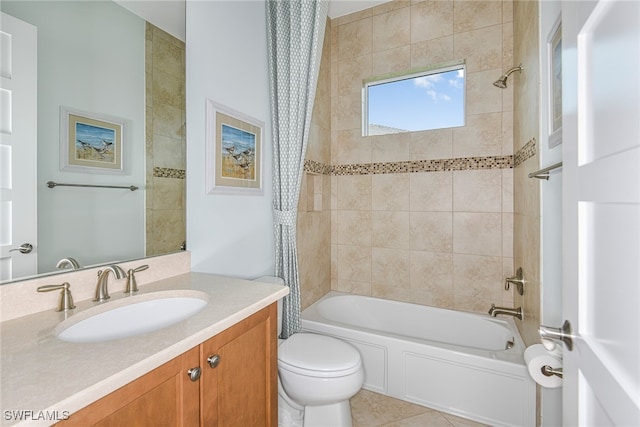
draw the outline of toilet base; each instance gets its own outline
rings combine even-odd
[[[278,427],[303,427],[304,415],[304,407],[291,400],[284,390],[279,375],[278,376]]]
[[[304,427],[304,410],[299,410],[294,408],[288,404],[281,398],[279,398],[278,405],[278,427]]]
[[[291,400],[283,389],[279,377],[278,380],[278,427],[352,427],[351,409],[349,400],[342,401],[334,404],[317,406],[308,406],[304,407]]]
[[[349,400],[345,400],[334,404],[321,406],[306,406],[304,413],[304,427],[352,427],[352,422],[351,409]]]

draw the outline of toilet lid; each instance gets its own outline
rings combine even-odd
[[[351,345],[336,338],[312,333],[299,333],[291,336],[278,347],[278,362],[279,368],[285,369],[308,376],[341,376],[348,375],[357,371],[361,368],[361,358],[357,349]]]

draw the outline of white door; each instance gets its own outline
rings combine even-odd
[[[36,234],[37,230],[36,188],[37,104],[37,28],[2,12],[0,19],[0,206],[0,281],[9,280],[13,278],[36,274],[37,268]],[[27,245],[31,245],[33,249],[29,250]]]
[[[602,0],[598,2],[568,1],[562,4],[563,34],[563,216],[564,264],[563,313],[573,329],[573,351],[564,350],[563,424],[567,426],[640,426],[640,2]]]

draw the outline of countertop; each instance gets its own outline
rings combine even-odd
[[[206,307],[186,320],[160,330],[128,338],[99,343],[68,343],[57,339],[54,334],[55,327],[67,317],[75,315],[98,304],[89,300],[76,303],[77,308],[69,315],[49,310],[0,323],[0,405],[2,412],[1,426],[18,425],[48,426],[56,422],[67,414],[75,412],[208,339],[288,294],[288,287],[201,273],[187,273],[141,286],[138,295],[155,292],[177,290],[193,290],[205,292],[210,300]],[[105,304],[127,297],[121,292],[112,292],[110,301]]]

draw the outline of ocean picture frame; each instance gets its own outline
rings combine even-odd
[[[207,194],[228,194],[263,195],[263,122],[208,99],[206,105],[206,188]]]
[[[123,148],[124,150],[124,133],[126,120],[108,115],[86,112],[61,106],[60,111],[60,170],[64,171],[107,174],[125,174]]]

